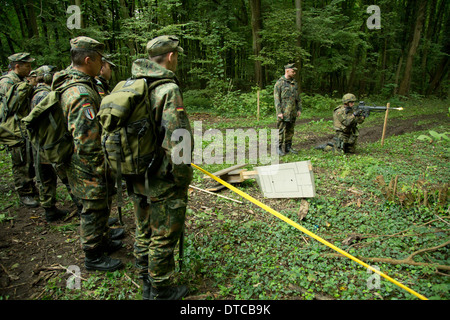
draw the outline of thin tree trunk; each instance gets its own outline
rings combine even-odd
[[[401,95],[405,95],[408,94],[410,88],[412,71],[413,67],[413,62],[419,43],[424,23],[425,14],[425,10],[427,1],[421,1],[418,7],[417,15],[414,30],[413,40],[412,41],[408,53],[406,61],[404,73],[402,81],[400,85],[398,93]]]
[[[296,26],[298,34],[297,41],[297,46],[301,48],[301,42],[302,22],[302,0],[295,0],[296,16]],[[297,79],[299,91],[301,92],[302,88],[301,83],[301,59],[299,56],[297,59],[297,64],[299,71],[297,74]]]
[[[259,33],[262,27],[261,10],[261,0],[249,0],[251,11],[251,23],[252,29],[253,49],[253,53],[256,59],[258,57],[261,50],[261,46],[260,35]],[[262,88],[263,84],[263,73],[261,61],[255,59],[255,81],[258,87]]]

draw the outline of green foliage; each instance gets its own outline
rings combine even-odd
[[[401,57],[408,49],[415,29],[413,25],[419,9],[416,1],[397,1],[381,0],[377,2],[382,14],[381,30],[370,30],[366,26],[368,4],[363,1],[348,1],[338,0],[317,2],[312,0],[302,0],[301,26],[297,20],[295,2],[286,0],[274,1],[261,0],[261,12],[253,12],[249,2],[240,0],[218,1],[207,0],[133,1],[103,1],[91,0],[81,1],[82,29],[67,29],[67,2],[54,0],[29,0],[25,10],[18,1],[3,0],[0,9],[3,18],[0,25],[4,31],[0,36],[2,47],[2,71],[7,70],[7,57],[14,52],[31,52],[36,59],[34,66],[45,64],[57,65],[60,70],[70,65],[69,39],[81,35],[89,36],[105,43],[107,52],[111,54],[118,67],[113,74],[112,84],[129,77],[131,65],[134,59],[146,56],[145,45],[153,37],[163,34],[174,34],[180,36],[185,53],[180,56],[177,74],[186,89],[212,89],[226,93],[229,82],[233,81],[234,89],[249,93],[255,84],[255,60],[262,63],[263,87],[274,83],[287,62],[298,62],[300,84],[304,92],[334,95],[351,91],[358,95],[379,93],[385,98],[395,94],[401,81],[405,76],[402,66],[398,66]],[[450,11],[445,0],[427,1],[423,30],[413,67],[410,94],[447,96],[448,92],[448,68],[435,68],[445,64],[446,23]],[[261,16],[261,28],[256,39],[252,38],[252,15]],[[261,52],[255,52],[254,40],[261,44]]]
[[[450,137],[449,137],[446,135],[450,133],[449,132],[441,133],[437,133],[436,131],[432,130],[430,130],[429,133],[430,136],[426,135],[421,135],[417,137],[417,139],[422,141],[426,141],[430,143],[437,142],[448,142],[450,141]]]
[[[333,111],[332,110],[342,103],[341,99],[334,99],[327,96],[329,95],[324,95],[314,94],[310,95],[303,93],[301,95],[302,103],[302,107],[306,110],[313,112],[320,111],[328,111],[331,116]]]

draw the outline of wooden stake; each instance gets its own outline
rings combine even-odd
[[[257,121],[259,121],[260,113],[260,91],[258,88],[257,95]]]
[[[382,135],[381,146],[385,145],[384,144],[384,140],[386,131],[388,115],[389,111],[390,103],[387,103],[387,108],[385,113],[385,117],[383,130]]]

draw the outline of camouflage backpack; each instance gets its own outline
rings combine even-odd
[[[16,146],[24,142],[27,138],[25,129],[21,123],[21,119],[27,116],[30,111],[30,103],[33,92],[33,86],[26,81],[22,81],[13,85],[8,91],[5,96],[1,96],[0,117],[0,144],[12,147]]]
[[[100,123],[103,128],[102,139],[102,144],[106,160],[116,177],[116,181],[120,182],[122,175],[141,175],[150,172],[159,166],[160,154],[157,141],[158,139],[158,131],[155,125],[154,115],[150,104],[149,93],[158,85],[175,81],[168,79],[158,80],[148,84],[149,80],[145,78],[131,79],[119,82],[109,95],[103,98],[100,109],[97,115]]]
[[[24,124],[27,130],[28,137],[35,149],[38,150],[37,156],[43,158],[52,164],[57,166],[69,160],[73,153],[74,149],[74,144],[73,139],[68,129],[67,124],[60,102],[60,97],[62,93],[70,87],[80,85],[80,81],[70,84],[55,91],[50,91],[48,95],[36,106],[33,109],[28,116],[22,119],[22,123]],[[36,163],[40,163],[39,158]]]

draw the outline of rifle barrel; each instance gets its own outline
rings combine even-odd
[[[383,111],[387,110],[387,107],[385,106],[363,106],[362,109],[367,109],[371,111]],[[403,110],[403,108],[401,107],[397,108],[397,107],[394,108],[390,107],[389,110]]]

